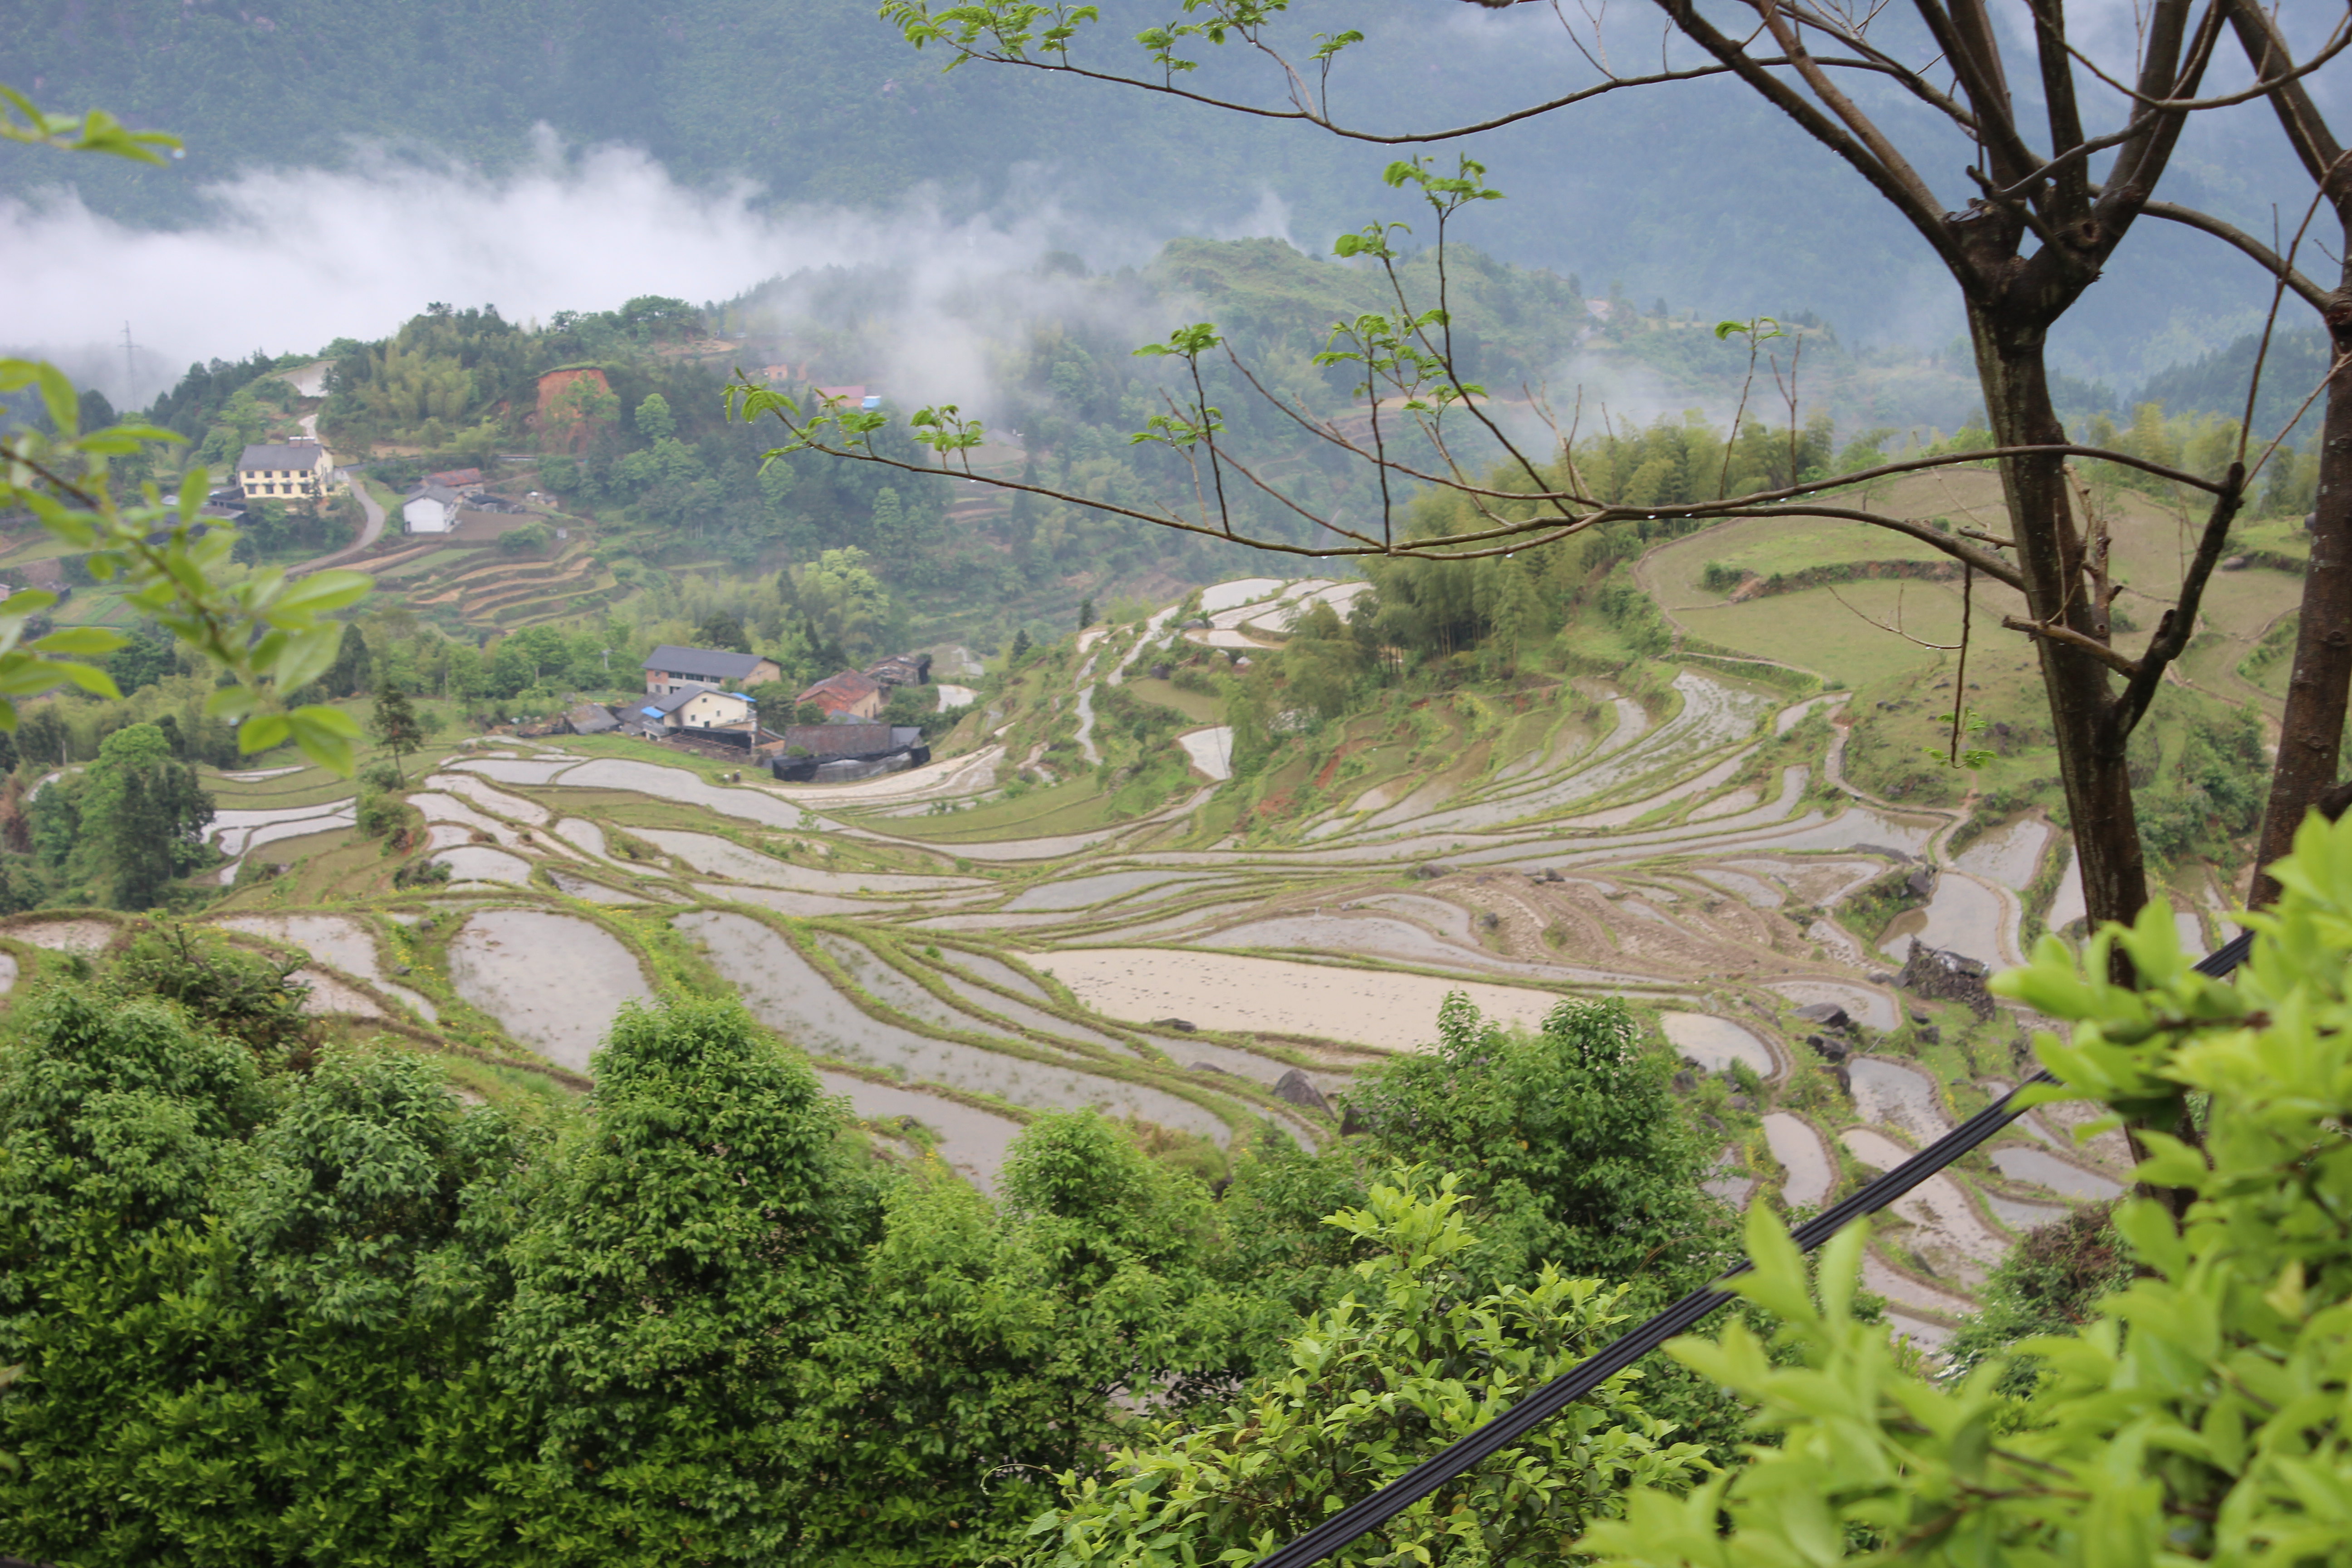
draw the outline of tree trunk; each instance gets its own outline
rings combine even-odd
[[[2249,908],[2260,909],[2274,901],[2281,889],[2265,868],[2292,851],[2294,835],[2319,795],[2336,781],[2352,680],[2352,365],[2335,373],[2328,385],[2308,568],[2302,595],[2295,654],[2283,719],[2279,752],[2263,825]],[[2326,317],[2335,356],[2352,353],[2352,277],[2331,297]]]
[[[2107,667],[2080,650],[2038,637],[2036,646],[2045,686],[2088,918],[2092,925],[2134,920],[2147,899],[2145,870],[2122,735],[2116,732]],[[2032,618],[2104,640],[2107,631],[2105,605],[2094,603],[2083,569],[2084,542],[2076,528],[2062,457],[2053,455],[2008,458],[2001,466],[2004,494]],[[1997,304],[1970,303],[1970,326],[1990,427],[1999,446],[2059,444],[2068,438],[2050,400],[2043,354],[2045,330],[2039,322],[2018,324]]]

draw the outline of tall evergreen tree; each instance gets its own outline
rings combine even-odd
[[[378,744],[392,754],[396,773],[401,773],[401,758],[422,745],[425,736],[422,723],[403,687],[388,684],[376,696],[371,728]]]

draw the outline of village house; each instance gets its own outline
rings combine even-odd
[[[457,490],[428,481],[403,503],[404,528],[407,533],[446,533],[454,531],[457,525],[465,499]]]
[[[761,685],[782,679],[782,669],[764,656],[661,644],[643,662],[646,692],[652,696],[665,696],[682,687],[740,688]]]
[[[844,670],[813,684],[796,696],[794,705],[815,704],[830,718],[848,717],[867,720],[879,718],[887,697],[883,684],[856,670]]]
[[[314,440],[299,440],[291,443],[247,446],[236,467],[238,484],[246,499],[292,501],[318,500],[332,486],[332,459],[325,447]]]
[[[650,734],[662,735],[681,731],[750,726],[756,710],[751,699],[738,692],[722,691],[713,687],[680,686],[643,704],[637,710]]]
[[[425,476],[425,483],[462,491],[480,489],[486,484],[481,471],[475,467],[437,472]]]

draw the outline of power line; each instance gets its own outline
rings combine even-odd
[[[1464,1472],[1494,1456],[1675,1336],[1686,1331],[1734,1297],[1721,1286],[1750,1269],[1744,1262],[1712,1285],[1685,1296],[1495,1419],[1386,1486],[1342,1510],[1258,1563],[1255,1568],[1307,1568],[1328,1558]],[[2023,1110],[2011,1106],[2026,1087],[2055,1080],[2039,1071],[2009,1095],[1791,1234],[1801,1251],[1813,1251],[1854,1220],[1885,1208],[2003,1129]],[[2244,932],[2195,966],[2213,979],[2226,976],[2243,962],[2252,942]]]

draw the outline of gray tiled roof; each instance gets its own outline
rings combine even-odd
[[[752,674],[764,658],[761,655],[663,645],[656,647],[643,663],[642,668],[692,679],[741,679]]]
[[[239,469],[309,469],[317,466],[323,449],[320,446],[310,444],[272,444],[246,446],[238,463]]]

